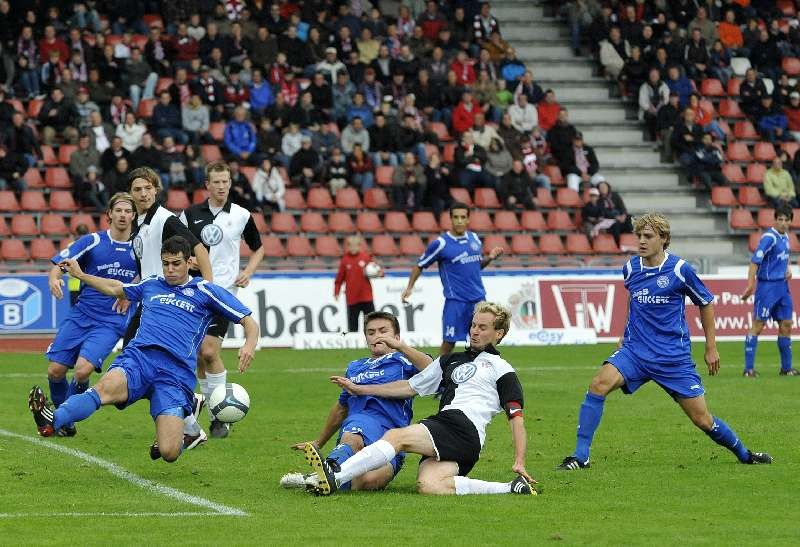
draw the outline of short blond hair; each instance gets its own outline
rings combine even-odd
[[[159,174],[154,169],[147,167],[140,167],[130,171],[128,174],[128,187],[130,191],[135,180],[141,178],[151,183],[158,192],[162,192],[163,186]]]
[[[633,230],[635,234],[639,235],[645,228],[649,227],[664,240],[664,250],[668,247],[671,239],[670,232],[670,225],[668,219],[663,215],[659,213],[647,213],[633,219]]]
[[[486,301],[481,301],[475,305],[474,314],[481,313],[491,313],[495,318],[493,325],[496,330],[503,330],[503,337],[508,334],[510,328],[511,316],[510,310],[500,304]]]
[[[109,201],[108,207],[108,211],[111,212],[117,203],[121,201],[126,201],[130,203],[131,207],[135,210],[135,203],[133,197],[127,192],[118,192],[113,195]]]
[[[207,181],[211,173],[216,172],[227,172],[230,176],[231,172],[230,166],[226,162],[221,160],[217,160],[212,162],[208,164],[205,170],[206,178]]]

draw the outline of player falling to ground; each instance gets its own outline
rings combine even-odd
[[[326,421],[316,440],[309,442],[319,451],[338,430],[337,444],[325,459],[333,470],[339,470],[342,464],[356,453],[378,440],[389,430],[409,426],[412,416],[412,397],[401,399],[376,397],[369,395],[353,395],[343,389],[337,401],[331,408]],[[431,363],[433,358],[401,342],[399,320],[392,314],[385,312],[371,312],[365,318],[364,333],[371,356],[353,361],[347,367],[345,377],[358,385],[384,384],[399,380],[407,380]],[[399,453],[385,465],[341,485],[341,490],[376,490],[384,488],[401,469],[404,459],[404,453]],[[288,488],[297,487],[304,488],[317,486],[316,474],[305,475],[291,472],[282,478],[281,485]],[[299,443],[292,447],[302,451],[308,443]]]
[[[258,326],[250,316],[251,311],[223,288],[189,274],[190,245],[183,237],[174,236],[162,244],[163,276],[149,277],[136,284],[124,284],[118,280],[101,278],[84,273],[75,259],[65,260],[60,264],[67,272],[106,295],[141,303],[142,311],[140,325],[135,337],[124,349],[96,385],[81,394],[71,396],[54,412],[36,385],[29,394],[29,405],[42,435],[47,436],[67,424],[86,419],[103,405],[113,404],[122,409],[141,399],[150,400],[150,413],[156,425],[157,445],[151,446],[151,457],[171,462],[177,459],[184,447],[184,417],[191,412],[195,385],[196,353],[208,326],[217,314],[244,325],[246,340],[239,352],[239,370],[244,372],[252,360],[258,338]]]
[[[401,297],[404,303],[408,301],[414,286],[423,269],[437,262],[445,299],[442,319],[443,339],[440,350],[440,355],[448,355],[456,343],[467,339],[475,305],[486,298],[486,293],[481,277],[481,270],[503,253],[502,247],[494,247],[488,255],[483,255],[481,239],[475,233],[467,230],[469,222],[469,206],[456,201],[449,209],[452,229],[442,234],[430,244],[411,271],[407,286]]]
[[[158,203],[158,197],[163,187],[160,177],[156,171],[147,167],[139,167],[128,174],[130,190],[135,202],[137,215],[131,234],[134,250],[139,268],[140,279],[162,275],[162,244],[171,237],[177,235],[188,241],[201,274],[209,282],[213,281],[212,269],[206,248],[180,221],[178,217]],[[203,397],[196,397],[193,401],[193,412],[186,417],[186,450],[192,449],[207,440],[207,436],[197,422],[197,418],[203,406]],[[126,346],[137,332],[141,313],[141,306],[130,321],[124,340]]]
[[[363,240],[361,236],[355,235],[346,238],[346,253],[341,259],[334,283],[334,298],[338,300],[343,284],[345,288],[345,293],[347,309],[348,332],[358,332],[359,318],[362,313],[366,316],[375,309],[371,282],[365,272],[365,268],[374,258],[366,251],[362,249]]]
[[[56,409],[71,395],[83,393],[89,387],[89,379],[93,371],[101,372],[103,363],[125,331],[130,316],[126,313],[117,313],[115,298],[103,294],[92,287],[82,286],[77,300],[64,320],[46,353],[49,363],[47,373],[51,400]],[[137,275],[137,267],[129,238],[134,215],[134,200],[128,193],[117,193],[110,199],[107,213],[109,220],[109,230],[84,235],[52,258],[53,266],[49,273],[49,286],[51,294],[58,299],[62,299],[64,286],[63,273],[57,264],[66,259],[75,259],[85,271],[103,278],[115,279],[124,283],[131,283]],[[54,432],[60,436],[73,436],[77,433],[73,424],[67,424]],[[68,383],[66,377],[68,369],[74,369],[73,379]]]
[[[183,211],[179,219],[207,249],[213,273],[214,283],[225,288],[235,296],[239,287],[246,287],[264,256],[264,251],[258,230],[249,211],[230,201],[231,175],[229,166],[220,160],[207,165],[205,186],[209,193],[208,199]],[[197,368],[202,400],[207,400],[215,388],[227,382],[227,372],[220,353],[230,323],[221,315],[214,318],[201,345]],[[212,437],[223,438],[228,436],[230,425],[212,418],[209,408],[209,416],[211,420],[210,431]],[[240,242],[242,238],[253,253],[244,270],[240,271]],[[187,424],[186,434],[190,436],[194,432],[193,424]]]
[[[756,377],[755,359],[758,337],[768,319],[778,320],[779,330],[777,341],[781,362],[780,375],[795,376],[800,375],[800,371],[792,368],[791,332],[793,315],[793,303],[788,282],[791,278],[790,251],[788,232],[794,212],[787,204],[774,209],[775,222],[773,227],[764,232],[752,257],[748,273],[748,284],[742,296],[743,301],[751,296],[755,289],[755,296],[752,325],[745,340],[745,360],[744,377]]]
[[[404,399],[419,395],[433,395],[442,388],[439,412],[411,426],[387,431],[381,439],[366,447],[343,463],[338,471],[320,456],[312,442],[305,445],[306,458],[317,473],[318,485],[314,492],[321,495],[333,494],[342,485],[373,470],[382,468],[394,459],[398,453],[409,452],[422,455],[417,477],[417,491],[424,494],[537,494],[532,486],[535,482],[525,469],[526,435],[523,418],[523,391],[517,375],[511,365],[501,357],[495,348],[509,330],[511,312],[498,304],[483,302],[476,305],[470,329],[470,346],[468,351],[441,356],[412,378],[383,384],[356,384],[347,378],[334,376],[331,380],[353,395]],[[511,469],[519,476],[509,482],[489,482],[466,477],[477,462],[485,440],[486,428],[493,416],[505,410],[509,420],[514,447],[514,462]]]
[[[705,337],[705,361],[711,376],[718,374],[720,365],[715,336],[713,298],[692,267],[683,260],[666,252],[670,239],[669,221],[661,214],[646,214],[634,220],[634,231],[639,238],[638,256],[630,259],[623,268],[624,285],[629,292],[628,315],[625,330],[616,350],[609,356],[593,379],[579,411],[577,445],[574,453],[563,460],[557,469],[572,470],[589,467],[589,456],[592,439],[601,419],[606,396],[620,387],[628,395],[652,379],[673,398],[695,425],[706,433],[712,440],[733,452],[742,464],[772,463],[769,454],[749,451],[727,424],[709,412],[704,395],[705,391],[691,356],[690,334],[685,316],[685,297],[699,306],[701,322]]]

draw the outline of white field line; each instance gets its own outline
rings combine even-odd
[[[167,518],[178,517],[222,516],[227,516],[222,513],[216,512],[55,512],[51,513],[41,512],[31,512],[29,513],[0,513],[0,519],[25,518],[41,518],[64,517],[122,517],[126,518],[157,517],[163,517]]]
[[[115,476],[149,492],[177,500],[183,503],[197,506],[211,510],[217,514],[229,516],[249,516],[242,510],[214,502],[141,477],[111,462],[81,451],[60,445],[34,437],[17,434],[0,428],[0,436],[21,440],[46,448],[69,455],[101,468]]]

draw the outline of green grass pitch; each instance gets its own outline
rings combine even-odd
[[[357,351],[325,351],[261,350],[247,374],[229,373],[229,381],[243,383],[252,397],[251,413],[226,440],[212,440],[171,464],[150,461],[147,450],[155,432],[144,401],[123,412],[106,407],[78,427],[78,437],[30,442],[37,436],[25,400],[32,383],[46,384],[44,358],[33,354],[0,354],[0,544],[283,544],[468,545],[472,544],[665,545],[798,544],[800,533],[794,514],[798,479],[798,395],[800,378],[779,377],[775,342],[761,342],[758,357],[759,379],[741,378],[742,343],[721,343],[722,372],[712,379],[700,365],[711,411],[727,421],[751,449],[769,451],[776,460],[773,466],[745,466],[691,425],[677,406],[656,385],[648,384],[634,396],[610,395],[594,444],[591,470],[565,473],[553,469],[573,449],[578,407],[595,367],[612,351],[612,345],[505,349],[502,354],[517,368],[525,390],[528,439],[528,470],[539,480],[544,493],[537,497],[502,496],[424,497],[413,493],[418,457],[409,455],[403,470],[385,492],[344,494],[325,499],[279,488],[278,480],[285,472],[307,469],[301,454],[288,449],[292,443],[314,439],[338,393],[326,377],[342,371],[349,360],[363,355]],[[495,481],[511,480],[512,446],[506,419],[499,415],[490,426],[482,458],[470,476]],[[248,516],[231,516],[187,502],[186,494],[243,511]],[[113,464],[117,476],[93,462],[52,449],[52,445],[71,448]],[[415,420],[433,413],[437,402],[422,398],[414,403]],[[179,491],[179,499],[154,491],[153,482]],[[230,371],[235,368],[235,353],[227,350],[224,357]],[[126,472],[151,482],[138,487]],[[695,358],[702,364],[702,345],[695,345]]]

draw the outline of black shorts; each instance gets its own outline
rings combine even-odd
[[[206,334],[209,336],[213,336],[217,337],[222,340],[224,339],[227,333],[229,326],[229,320],[222,316],[215,315],[212,320],[210,324]]]
[[[429,432],[439,461],[452,461],[458,464],[458,475],[466,476],[478,461],[480,456],[481,445],[477,429],[461,410],[452,409],[441,411],[437,414],[424,419],[420,422]]]

